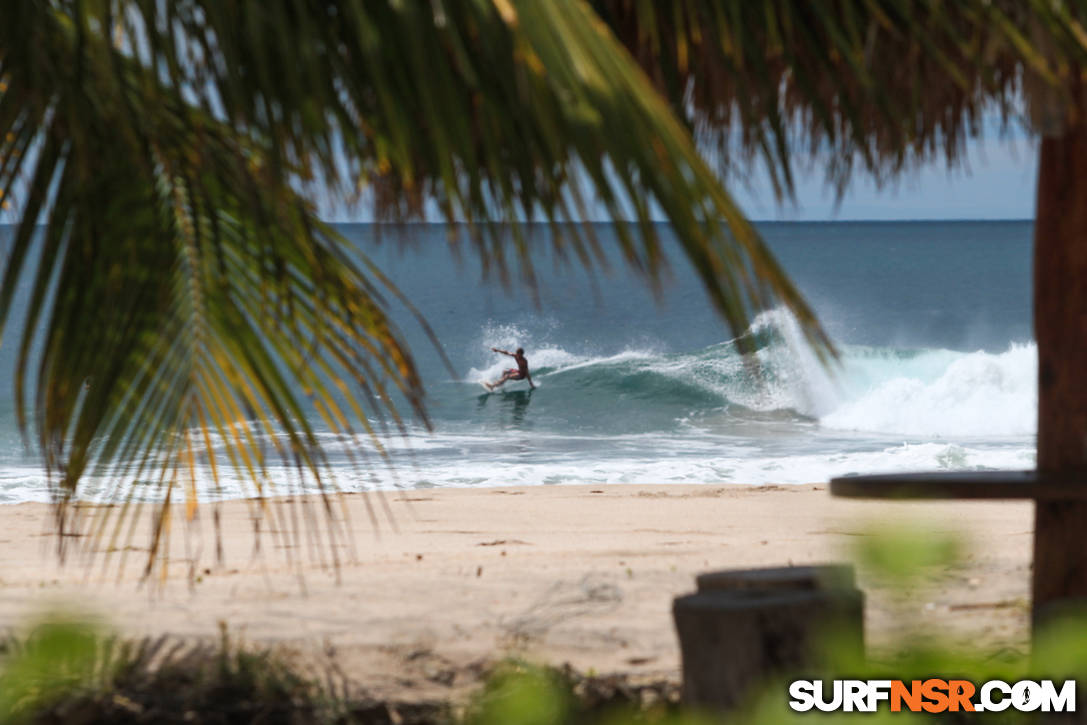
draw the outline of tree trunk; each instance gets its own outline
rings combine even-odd
[[[1076,122],[1060,137],[1044,137],[1041,145],[1034,245],[1034,321],[1039,359],[1037,465],[1039,472],[1081,475],[1080,481],[1068,485],[1087,486],[1087,126]],[[1033,609],[1035,622],[1053,602],[1087,598],[1087,502],[1061,501],[1040,501],[1036,503],[1033,584]]]

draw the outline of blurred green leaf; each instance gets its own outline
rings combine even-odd
[[[1066,679],[1075,678],[1081,683],[1087,682],[1087,610],[1081,604],[1059,613],[1052,614],[1037,624],[1032,641],[1033,651],[1031,669],[1035,676]]]
[[[60,617],[45,620],[34,628],[24,642],[9,642],[9,652],[0,662],[0,723],[17,723],[29,720],[36,711],[83,687],[87,687],[93,681],[98,651],[98,632],[87,624]]]
[[[517,662],[508,662],[488,678],[486,685],[470,706],[464,718],[465,725],[561,725],[567,722],[573,710],[573,698],[553,671]]]
[[[912,527],[892,523],[874,527],[858,540],[855,550],[858,563],[873,573],[898,580],[898,585],[905,587],[917,578],[930,575],[933,571],[951,566],[962,558],[964,550],[962,541],[955,533],[930,530],[922,526]]]

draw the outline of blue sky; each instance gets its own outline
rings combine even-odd
[[[930,164],[879,189],[863,174],[858,174],[840,202],[826,185],[819,170],[797,179],[796,203],[780,206],[774,199],[769,182],[764,173],[752,172],[749,185],[730,183],[729,188],[748,217],[755,220],[811,221],[957,219],[1031,219],[1034,215],[1035,191],[1037,168],[1037,142],[1015,127],[1002,138],[995,118],[983,124],[985,138],[969,142],[964,164],[950,171],[943,162]],[[322,216],[330,221],[370,222],[374,217],[365,203],[347,209],[326,199],[317,199]],[[15,222],[14,211],[0,212],[0,223]],[[428,215],[428,221],[442,221],[434,208]]]
[[[741,188],[731,189],[749,218],[764,220],[824,221],[829,220],[992,219],[1033,219],[1037,168],[1037,142],[1016,133],[1016,137],[1001,140],[993,135],[983,141],[972,141],[968,146],[965,166],[949,171],[945,163],[931,164],[903,177],[890,186],[879,189],[867,178],[858,175],[839,204],[835,202],[834,192],[825,186],[821,174],[815,173],[799,180],[797,187],[797,204],[779,207],[774,201],[769,182],[757,176],[750,192]]]
[[[819,170],[797,179],[796,203],[781,206],[774,199],[771,186],[765,173],[753,172],[749,184],[731,183],[728,187],[748,217],[755,220],[811,221],[958,219],[1031,219],[1034,215],[1035,191],[1037,168],[1037,142],[1016,128],[1001,138],[995,119],[985,124],[985,138],[970,141],[962,164],[950,171],[942,160],[904,175],[891,184],[878,189],[864,173],[858,173],[843,198],[839,201]],[[330,221],[370,222],[373,216],[365,203],[349,210],[325,202],[322,213]],[[442,221],[435,208],[427,216],[427,221]],[[601,220],[606,216],[601,209],[597,215]]]

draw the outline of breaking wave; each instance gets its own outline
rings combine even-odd
[[[741,357],[734,340],[679,354],[632,347],[609,355],[587,355],[549,344],[534,348],[524,331],[509,326],[486,331],[488,346],[525,346],[537,383],[548,388],[548,401],[565,407],[572,418],[597,405],[637,408],[650,419],[653,406],[685,409],[692,415],[720,409],[734,416],[760,418],[772,413],[802,421],[815,421],[822,429],[927,437],[1029,436],[1035,432],[1037,353],[1034,343],[1014,344],[1001,353],[849,346],[840,349],[840,359],[826,367],[803,343],[799,326],[789,315],[777,310],[761,314],[747,332],[757,349],[752,358]],[[496,359],[490,365],[471,368],[464,379],[471,381],[494,379],[509,365],[506,359]]]

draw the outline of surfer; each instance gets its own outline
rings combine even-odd
[[[517,368],[512,368],[508,369],[503,373],[502,377],[493,383],[483,382],[488,390],[494,390],[509,380],[527,380],[532,390],[536,387],[532,381],[529,373],[528,362],[524,354],[523,348],[518,347],[515,353],[513,353],[492,347],[491,351],[513,357],[517,364]]]

